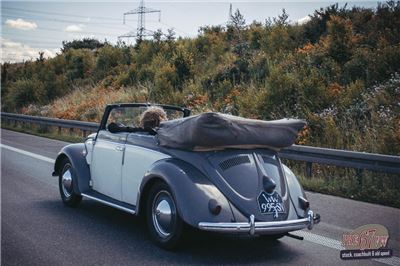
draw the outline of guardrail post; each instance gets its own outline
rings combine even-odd
[[[69,127],[69,134],[72,135],[73,135],[74,130],[73,130],[72,126],[70,129]]]
[[[58,135],[62,135],[61,134],[62,127],[60,126],[58,126]]]
[[[356,169],[356,175],[357,181],[360,186],[360,188],[362,187],[363,183],[363,169]]]
[[[48,126],[45,124],[40,124],[39,127],[39,132],[42,133],[47,133],[49,130]]]
[[[307,178],[311,178],[312,176],[312,164],[311,162],[307,162],[306,165],[306,169],[305,174]]]
[[[84,139],[87,135],[87,131],[86,130],[82,130],[82,137],[84,137]]]

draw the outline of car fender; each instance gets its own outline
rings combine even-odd
[[[230,204],[226,198],[198,169],[187,163],[178,159],[171,158],[167,159],[163,159],[154,163],[144,177],[140,186],[137,205],[138,214],[142,212],[146,206],[147,193],[154,182],[161,181],[165,182],[171,189],[177,205],[178,213],[185,222],[195,227],[201,222],[230,222],[234,220]],[[212,214],[209,207],[210,200],[215,200],[221,207],[221,212],[217,215]]]
[[[83,143],[79,143],[77,144],[71,144],[66,146],[62,148],[57,157],[55,162],[53,176],[59,176],[61,170],[61,163],[64,158],[68,158],[71,163],[73,167],[73,176],[72,174],[73,182],[73,188],[75,193],[79,194],[90,189],[89,185],[90,177],[90,170],[89,166],[86,161],[86,151],[85,147]]]
[[[287,182],[289,190],[289,194],[296,211],[297,215],[301,217],[306,217],[308,209],[304,210],[301,206],[300,204],[299,197],[301,197],[307,200],[306,194],[305,193],[300,183],[295,175],[291,170],[291,169],[284,164],[282,164],[282,165]]]

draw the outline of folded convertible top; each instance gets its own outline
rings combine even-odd
[[[249,149],[256,148],[268,148],[276,150],[290,146],[294,143],[300,130],[306,125],[306,121],[294,119],[285,119],[269,121],[250,119],[218,113],[210,112],[198,115],[169,121],[162,122],[157,132],[157,136],[159,145],[167,147],[189,150],[205,151],[210,150],[219,150],[229,148]]]

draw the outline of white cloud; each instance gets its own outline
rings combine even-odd
[[[34,30],[37,28],[37,24],[34,22],[32,22],[26,21],[20,18],[19,18],[15,20],[11,19],[7,19],[5,23],[8,26],[12,28],[23,30]]]
[[[82,24],[75,25],[74,23],[73,25],[71,25],[67,26],[64,30],[65,32],[69,32],[73,33],[76,32],[82,32],[84,27],[86,26]]]
[[[310,21],[311,19],[312,18],[308,15],[305,17],[301,18],[296,22],[300,25],[304,24]]]
[[[13,41],[9,39],[2,38],[0,39],[1,47],[1,56],[0,60],[3,64],[3,62],[9,62],[13,63],[16,62],[20,62],[29,60],[33,60],[39,57],[39,53],[40,51],[44,52],[44,58],[54,57],[58,51],[58,49],[53,49],[51,50],[47,49],[33,48],[27,45],[17,42]]]

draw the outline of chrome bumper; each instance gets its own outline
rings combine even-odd
[[[219,232],[226,233],[247,233],[251,235],[258,234],[275,234],[281,233],[304,229],[304,228],[308,228],[310,230],[313,228],[314,224],[318,223],[320,219],[318,214],[315,218],[313,211],[309,210],[306,218],[291,220],[271,222],[255,222],[255,216],[250,214],[249,222],[225,223],[220,223],[200,222],[198,225],[199,229],[209,231]]]

